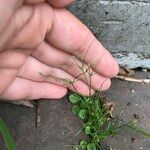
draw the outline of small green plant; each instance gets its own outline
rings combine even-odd
[[[8,129],[5,124],[1,117],[0,118],[0,132],[5,142],[6,146],[8,150],[16,150],[16,148],[12,138],[8,130]]]
[[[72,85],[73,88],[76,93],[72,93],[69,97],[69,99],[72,104],[72,112],[82,120],[83,126],[81,130],[76,134],[78,134],[82,131],[91,138],[89,139],[91,140],[87,141],[81,140],[80,144],[78,145],[73,145],[73,149],[76,150],[103,150],[103,147],[101,143],[103,140],[111,136],[113,136],[119,134],[122,130],[126,128],[130,129],[147,137],[150,138],[150,133],[148,133],[141,129],[136,126],[136,122],[135,121],[124,123],[121,122],[118,117],[112,117],[112,111],[110,111],[106,104],[104,104],[101,100],[101,94],[100,90],[97,90],[97,92],[93,95],[91,94],[92,89],[91,84],[92,80],[92,76],[96,73],[90,68],[94,68],[96,64],[95,63],[92,67],[90,64],[85,64],[84,61],[85,58],[91,45],[94,41],[94,39],[89,46],[83,57],[79,58],[77,58],[73,57],[76,64],[80,70],[81,72],[77,75],[73,81],[72,81],[68,79],[61,78],[57,78],[53,76],[50,75],[46,76],[42,73],[39,73],[46,78],[52,78],[58,81],[62,81],[65,85]],[[83,96],[79,94],[74,85],[74,83],[78,81],[81,76],[85,78],[83,79],[88,83],[89,91],[89,96]],[[80,65],[78,64],[78,60],[82,60],[83,63]],[[101,84],[99,89],[103,86],[103,84]],[[104,80],[103,83],[105,82]]]
[[[90,140],[88,141],[81,140],[79,145],[77,145],[73,146],[73,149],[76,150],[82,149],[83,150],[103,150],[103,146],[101,143],[103,140],[111,136],[117,135],[118,134],[124,129],[130,129],[135,132],[143,135],[146,137],[150,138],[150,133],[145,132],[144,130],[137,127],[137,122],[136,120],[127,122],[128,123],[122,123],[118,117],[112,117],[112,112],[111,108],[101,101],[101,93],[99,88],[93,96],[91,93],[92,86],[91,88],[92,76],[96,73],[90,68],[93,68],[96,64],[94,66],[86,65],[83,63],[80,67],[75,58],[75,61],[81,72],[75,79],[72,83],[70,82],[74,88],[73,84],[79,79],[77,78],[83,75],[85,80],[89,85],[89,96],[83,96],[79,94],[74,93],[69,96],[69,99],[72,104],[72,112],[82,120],[82,128],[78,133],[82,131],[88,136]],[[89,47],[85,53],[85,54],[81,60],[84,62],[84,60],[89,49],[94,40],[93,40],[89,46]],[[99,86],[101,87],[100,88],[104,85],[103,84]],[[105,82],[104,80],[103,83]]]
[[[70,102],[73,104],[72,107],[72,112],[81,119],[83,123],[83,127],[82,129],[84,133],[90,137],[90,140],[88,141],[81,140],[80,144],[73,147],[74,149],[75,150],[80,150],[78,149],[87,150],[102,150],[103,148],[101,142],[105,139],[111,136],[113,136],[119,134],[122,130],[126,128],[131,129],[136,132],[141,134],[149,138],[150,138],[150,133],[144,132],[145,131],[141,129],[136,126],[136,122],[135,121],[124,124],[116,117],[114,118],[112,118],[110,113],[108,109],[100,100],[100,92],[98,92],[94,95],[89,97],[90,96],[87,97],[76,94],[71,94],[69,97]]]

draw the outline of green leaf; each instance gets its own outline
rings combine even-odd
[[[85,120],[83,119],[86,119],[87,115],[87,110],[83,109],[79,111],[78,115],[81,119]]]
[[[16,148],[12,138],[5,124],[2,119],[1,117],[0,120],[0,131],[3,137],[6,144],[8,150],[16,150]]]
[[[78,115],[80,110],[80,107],[77,105],[73,105],[72,108],[72,112],[76,115]]]
[[[87,135],[92,133],[92,128],[90,126],[86,126],[84,132],[85,130],[85,134],[87,134]]]
[[[87,103],[91,100],[89,99],[91,98],[87,97],[84,96],[83,98],[86,103]]]
[[[81,97],[79,95],[75,94],[71,94],[69,97],[70,102],[74,104],[78,103],[80,101]]]
[[[87,146],[87,150],[96,150],[96,145],[93,143],[89,143]]]
[[[86,141],[82,140],[80,143],[80,147],[84,150],[86,150],[87,146],[88,143]]]

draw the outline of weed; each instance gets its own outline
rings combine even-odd
[[[90,140],[88,141],[81,140],[80,144],[78,145],[73,145],[73,149],[76,150],[81,150],[79,149],[86,150],[103,150],[103,147],[101,143],[103,140],[111,136],[113,136],[119,134],[124,128],[130,129],[147,137],[150,138],[150,133],[148,133],[141,129],[137,127],[135,121],[129,122],[128,122],[124,124],[120,121],[118,117],[112,117],[112,111],[108,110],[113,108],[108,108],[101,100],[101,94],[100,90],[96,90],[98,91],[93,95],[91,94],[92,86],[91,88],[92,76],[96,73],[91,69],[94,66],[86,65],[83,63],[80,66],[76,60],[79,58],[73,58],[81,72],[79,74],[73,81],[66,79],[61,78],[57,78],[50,76],[45,76],[45,78],[50,77],[56,80],[62,81],[66,84],[64,85],[71,84],[76,92],[77,93],[70,94],[69,99],[72,104],[72,112],[81,119],[83,123],[82,128],[77,134],[78,134],[82,131],[88,136],[90,137]],[[89,85],[89,96],[83,96],[79,94],[74,86],[74,83],[78,81],[80,76],[83,76],[85,80]],[[85,57],[88,51],[88,49],[81,61],[84,62]],[[101,89],[103,85],[104,84],[102,84],[99,89]],[[93,40],[90,45],[94,42]],[[44,76],[42,73],[40,73],[40,74]],[[105,82],[104,80],[103,83]]]
[[[130,129],[145,136],[146,137],[150,138],[150,133],[145,132],[144,130],[137,127],[136,122],[137,121],[130,121],[126,123],[122,123],[119,119],[118,117],[112,117],[112,111],[102,102],[101,97],[101,93],[99,89],[94,95],[91,95],[91,79],[94,74],[95,74],[93,70],[89,68],[92,68],[92,66],[88,65],[87,64],[86,68],[84,63],[80,66],[77,64],[81,71],[82,72],[79,74],[84,74],[84,75],[86,82],[89,81],[89,96],[83,96],[79,94],[74,93],[69,96],[69,99],[72,104],[72,112],[81,119],[83,123],[82,126],[82,130],[80,130],[77,134],[82,131],[91,138],[89,139],[91,140],[87,141],[81,140],[79,145],[76,145],[72,148],[75,150],[80,150],[78,149],[87,150],[103,150],[103,147],[101,143],[103,140],[111,136],[113,136],[119,134],[122,130],[123,129]],[[89,50],[87,50],[82,60],[82,62],[84,62],[84,60],[88,51]],[[88,79],[85,74],[86,73],[88,74]],[[99,86],[101,88],[103,84]],[[72,86],[73,84],[75,82],[72,82]],[[94,41],[92,41],[91,45]],[[105,82],[104,80],[103,83]]]
[[[91,96],[92,97],[87,97],[76,94],[71,94],[69,97],[70,102],[73,104],[72,107],[72,112],[82,120],[83,124],[83,132],[90,137],[90,140],[88,141],[81,140],[80,144],[74,147],[74,150],[78,149],[87,150],[101,150],[103,149],[101,143],[103,140],[111,136],[113,136],[119,134],[122,130],[123,129],[130,129],[145,136],[146,137],[150,138],[150,133],[148,133],[141,129],[136,126],[136,122],[134,121],[123,124],[122,123],[117,117],[113,118],[110,117],[110,112],[109,112],[107,107],[100,101],[100,93],[96,91],[95,95]]]

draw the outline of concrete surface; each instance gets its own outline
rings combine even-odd
[[[73,144],[77,144],[81,139],[85,138],[83,134],[75,135],[81,128],[81,124],[80,120],[73,115],[71,111],[71,105],[68,101],[66,97],[61,100],[56,101],[43,101],[41,106],[42,126],[38,129],[35,128],[35,109],[32,109],[21,106],[14,105],[9,103],[0,103],[0,115],[5,121],[13,136],[15,142],[17,146],[17,150],[71,150],[69,145]],[[116,103],[116,113],[120,114],[121,118],[125,121],[133,119],[134,115],[138,115],[139,121],[139,126],[144,128],[150,131],[150,85],[147,84],[131,83],[115,79],[113,81],[111,89],[103,94]],[[104,143],[113,147],[113,150],[150,150],[150,140],[143,137],[134,133],[130,133],[129,131],[123,131],[122,134],[116,137],[107,139]],[[150,76],[150,72],[148,73],[138,73],[134,76],[141,78]],[[6,150],[6,148],[0,135],[0,150]],[[135,143],[132,143],[131,139],[135,139]]]
[[[108,50],[110,50],[117,59],[120,65],[126,67],[130,68],[134,68],[141,67],[150,69],[150,0],[76,0],[73,6],[72,4],[69,8],[72,12],[92,30],[95,35],[102,43]]]

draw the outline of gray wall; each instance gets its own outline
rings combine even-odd
[[[68,8],[79,18],[79,19],[87,25],[99,40],[117,59],[120,65],[125,67],[132,68],[141,67],[150,69],[150,0],[135,0],[137,1],[129,0],[76,0],[76,2]]]

